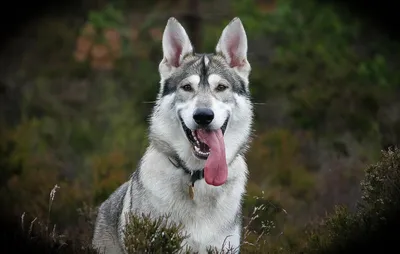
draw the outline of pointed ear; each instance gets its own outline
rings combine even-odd
[[[185,30],[179,22],[175,18],[171,17],[168,21],[163,34],[162,43],[163,55],[163,59],[160,64],[160,72],[165,75],[166,75],[170,72],[175,68],[179,67],[181,63],[184,56],[188,54],[193,52],[193,48],[189,38]]]
[[[216,47],[216,52],[222,54],[231,68],[235,68],[238,72],[247,78],[250,71],[250,66],[247,60],[247,36],[241,21],[239,18],[234,18],[224,29],[218,43]]]

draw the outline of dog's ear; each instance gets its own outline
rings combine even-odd
[[[162,43],[163,55],[163,59],[160,64],[160,72],[162,76],[166,76],[170,74],[173,70],[175,68],[179,67],[182,62],[184,56],[193,52],[193,48],[189,38],[184,28],[175,18],[171,17],[168,21],[163,34]]]
[[[218,43],[216,47],[216,52],[223,55],[230,67],[235,69],[241,75],[246,78],[248,77],[250,70],[250,65],[247,60],[247,37],[244,28],[240,19],[236,17],[227,25],[223,31]]]

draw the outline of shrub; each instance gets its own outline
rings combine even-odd
[[[184,234],[180,225],[169,221],[169,215],[161,216],[155,219],[150,217],[150,215],[134,215],[132,213],[126,216],[129,222],[126,227],[124,234],[124,242],[128,253],[177,253],[182,250],[181,244],[188,236]]]
[[[308,242],[300,253],[354,253],[355,251],[368,250],[374,247],[396,248],[399,233],[400,221],[399,215],[400,211],[400,202],[399,198],[400,194],[400,149],[394,148],[387,151],[383,151],[381,160],[378,163],[368,166],[365,172],[365,177],[361,184],[362,190],[362,199],[358,204],[356,213],[351,213],[344,207],[338,207],[334,213],[315,229],[311,233],[309,237]]]

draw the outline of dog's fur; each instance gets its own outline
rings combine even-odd
[[[139,214],[150,214],[153,218],[167,214],[171,220],[182,225],[189,237],[184,241],[194,252],[205,253],[208,247],[220,249],[224,246],[239,250],[241,235],[241,205],[247,179],[248,172],[244,157],[250,138],[253,114],[248,85],[248,77],[251,69],[247,59],[247,37],[240,19],[234,18],[223,31],[214,54],[196,54],[185,30],[176,19],[170,17],[164,31],[162,45],[164,56],[159,66],[159,70],[161,78],[159,95],[151,117],[149,136],[150,144],[137,169],[129,180],[117,189],[100,207],[96,223],[93,241],[94,247],[109,253],[125,253],[123,245],[124,227],[127,223],[125,213],[132,212]],[[200,128],[193,119],[193,112],[197,107],[210,108],[214,113],[214,118],[207,128],[212,129],[221,129],[225,123],[224,139],[228,169],[227,181],[219,186],[210,185],[201,177],[194,182],[194,196],[191,200],[188,185],[191,181],[191,173],[205,167],[205,160],[195,156],[192,144],[188,139],[184,129],[195,130]],[[193,88],[190,92],[181,88],[187,84]],[[221,83],[224,89],[218,90]]]

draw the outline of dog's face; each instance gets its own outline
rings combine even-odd
[[[227,165],[240,153],[246,148],[250,134],[252,119],[252,106],[249,98],[248,79],[250,71],[250,66],[247,60],[247,37],[241,22],[238,18],[232,20],[224,30],[216,47],[216,54],[196,54],[184,29],[175,18],[170,18],[163,34],[163,50],[164,56],[159,66],[161,81],[160,93],[151,119],[150,134],[151,140],[154,146],[169,155],[178,156],[190,170],[204,169],[206,183],[218,186],[225,182],[228,174]]]

